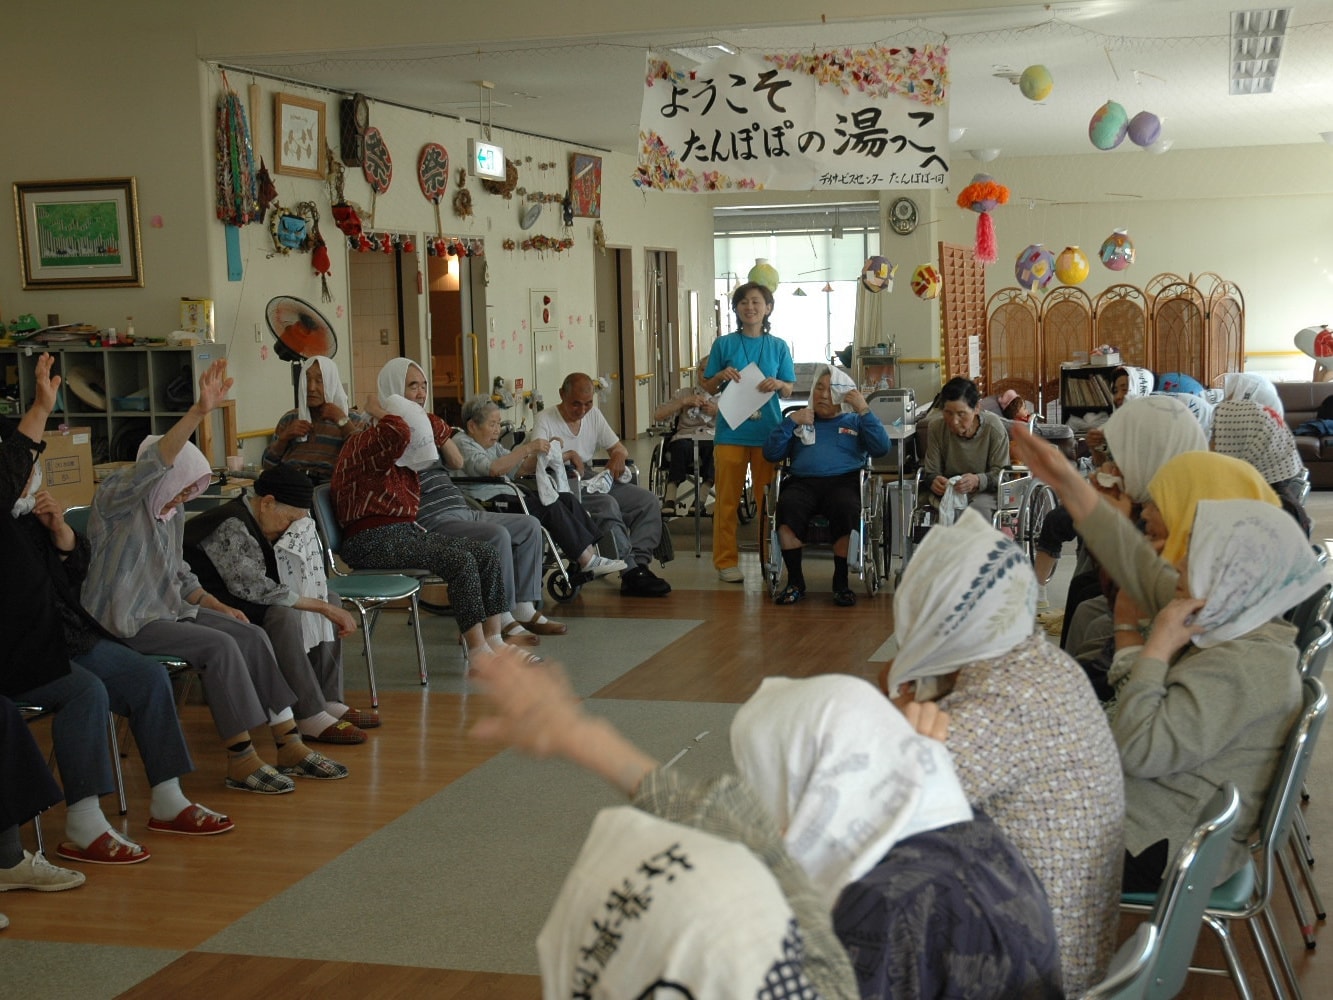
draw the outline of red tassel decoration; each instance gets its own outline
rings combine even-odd
[[[976,259],[984,265],[994,264],[998,260],[997,243],[993,220],[989,212],[983,212],[978,215],[975,244],[974,248]]]
[[[332,297],[328,283],[328,277],[331,272],[331,262],[326,243],[321,239],[312,253],[312,265],[314,269],[320,276],[322,291],[321,297],[323,302],[332,302]]]

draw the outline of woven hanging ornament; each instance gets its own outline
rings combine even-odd
[[[250,134],[243,105],[240,98],[230,87],[225,72],[222,76],[223,94],[219,99],[216,120],[216,143],[217,218],[225,224],[239,226],[262,220],[263,213],[258,204],[256,178]]]
[[[986,174],[977,174],[958,196],[957,205],[978,213],[974,250],[976,259],[984,265],[996,263],[998,257],[996,237],[990,214],[996,207],[1008,203],[1009,189]]]

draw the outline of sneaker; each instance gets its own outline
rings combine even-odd
[[[722,568],[718,570],[718,578],[724,582],[735,583],[744,583],[744,575],[739,566],[731,566]]]
[[[600,555],[594,555],[587,565],[580,567],[581,571],[596,578],[627,570],[627,565],[623,560],[606,558]]]
[[[25,851],[23,860],[12,868],[0,869],[0,891],[23,889],[47,892],[61,891],[82,885],[86,879],[84,873],[54,866],[40,853],[35,854]]]
[[[622,573],[621,594],[625,596],[648,597],[659,597],[666,596],[671,590],[669,583],[657,576],[645,566],[637,566]]]

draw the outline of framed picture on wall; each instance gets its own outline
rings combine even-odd
[[[143,287],[143,280],[136,184],[135,177],[44,182],[16,182],[13,187],[23,289],[51,288]]]
[[[323,179],[326,174],[325,151],[325,104],[320,101],[284,93],[276,93],[275,98],[274,118],[275,128],[274,149],[275,173],[313,179]]]
[[[578,217],[600,218],[600,210],[602,171],[602,161],[600,156],[576,153],[570,156],[570,195],[573,214]]]

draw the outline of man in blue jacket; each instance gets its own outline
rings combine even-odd
[[[764,444],[764,458],[777,463],[791,457],[790,474],[782,484],[777,511],[778,536],[789,583],[775,601],[781,605],[794,604],[804,596],[806,587],[802,569],[803,536],[813,515],[824,515],[834,536],[833,601],[840,606],[854,606],[857,595],[849,588],[847,556],[850,534],[859,522],[861,506],[860,472],[869,457],[880,457],[888,453],[891,445],[884,428],[848,375],[840,370],[827,365],[816,372],[810,406],[789,413]]]

